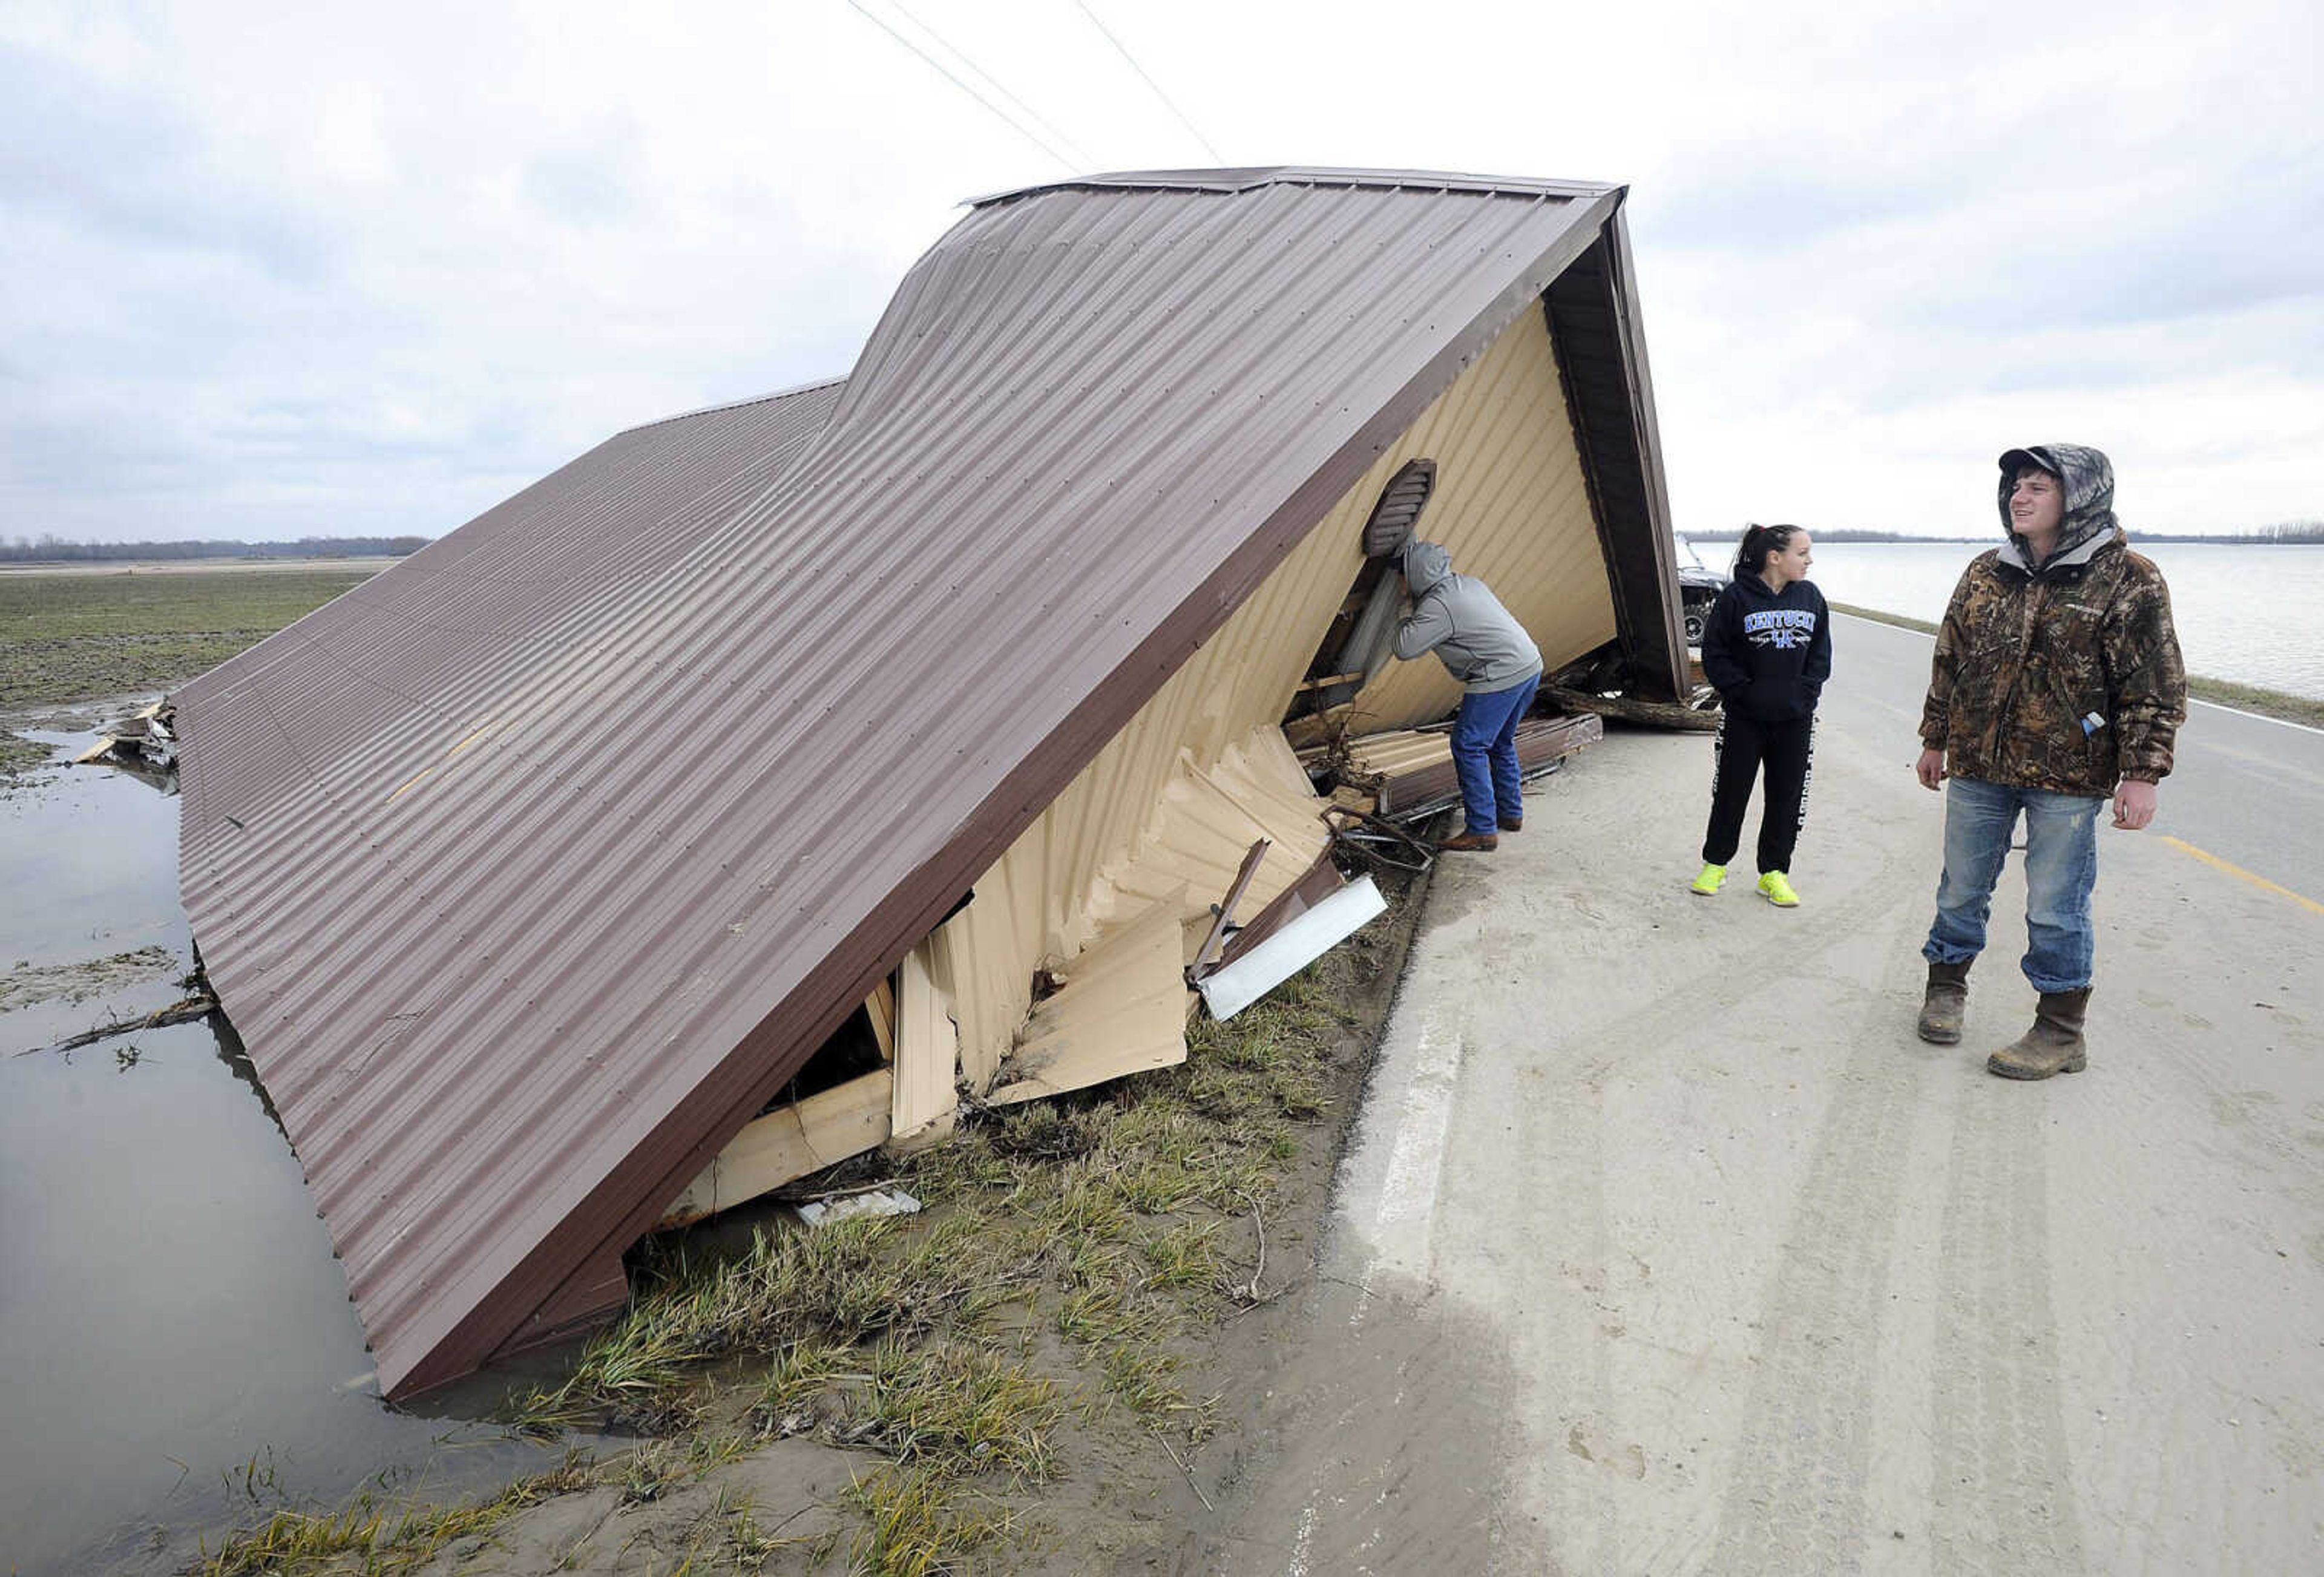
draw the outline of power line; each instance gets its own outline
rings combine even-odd
[[[942,48],[1026,115],[1033,123],[1081,161],[1085,169],[1095,162],[1068,136],[951,42],[898,0],[889,0],[894,10],[939,44]]]
[[[1120,53],[1181,124],[1198,141],[1216,163],[1224,165],[1226,161],[1167,95],[1139,63],[1127,48],[1104,24],[1084,0],[1076,0],[1077,6],[1097,29]]]
[[[1060,164],[1070,173],[1076,173],[1076,167],[1061,153],[1013,118],[879,16],[870,11],[858,0],[847,0],[850,5],[971,97],[990,112]]]

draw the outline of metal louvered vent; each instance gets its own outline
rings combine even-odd
[[[1395,553],[1406,543],[1433,492],[1436,468],[1434,461],[1423,458],[1406,462],[1384,489],[1364,527],[1364,550],[1367,558],[1382,558]]]

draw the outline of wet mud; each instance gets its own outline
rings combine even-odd
[[[76,1005],[129,987],[159,980],[182,980],[184,962],[169,949],[151,945],[89,961],[40,966],[21,963],[0,976],[0,1013],[11,1012],[42,1002],[60,1001]]]

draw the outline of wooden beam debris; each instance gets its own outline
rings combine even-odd
[[[756,1197],[805,1176],[877,1147],[889,1137],[894,1080],[892,1070],[883,1068],[762,1115],[745,1127],[671,1204],[656,1225],[657,1230],[684,1225]]]
[[[176,768],[175,708],[166,696],[105,727],[96,743],[72,759],[72,764],[101,764],[124,768],[143,775],[170,773]]]
[[[1602,694],[1545,684],[1541,694],[1571,711],[1594,713],[1643,724],[1692,732],[1716,732],[1720,718],[1716,691],[1706,685],[1697,687],[1683,703],[1654,701],[1628,694]]]
[[[1213,964],[1223,944],[1237,908],[1271,843],[1263,837],[1253,844],[1246,854],[1233,881],[1219,905],[1214,908],[1213,923],[1185,971],[1190,985]]]
[[[1345,741],[1343,752],[1327,758],[1339,780],[1375,796],[1377,814],[1401,818],[1437,807],[1459,792],[1448,730],[1432,728],[1394,731]],[[1529,717],[1517,727],[1516,742],[1522,774],[1534,775],[1603,737],[1603,722],[1596,714],[1583,710],[1573,716]]]
[[[123,1035],[192,1021],[220,1010],[216,997],[198,994],[189,996],[150,1013],[134,1018],[109,1021],[48,1046],[29,1048],[14,1054],[18,1057],[77,1049]]]

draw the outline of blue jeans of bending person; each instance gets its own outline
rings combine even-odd
[[[1937,893],[1936,917],[1922,953],[1930,963],[1954,964],[1973,960],[1984,948],[1992,895],[2021,812],[2025,819],[2028,949],[2021,967],[2036,991],[2050,993],[2080,990],[2090,985],[2095,943],[2090,911],[2097,869],[2097,815],[2105,800],[1955,777],[1947,780],[1944,868]]]
[[[1494,835],[1501,820],[1520,816],[1522,802],[1520,770],[1514,735],[1538,687],[1538,674],[1508,689],[1486,694],[1464,694],[1452,733],[1452,748],[1468,834]]]

